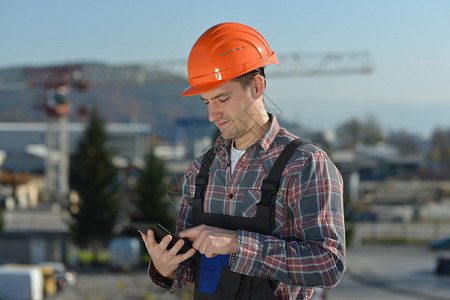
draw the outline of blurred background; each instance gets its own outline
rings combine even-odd
[[[146,275],[147,256],[137,232],[128,225],[130,220],[157,220],[173,231],[176,218],[183,173],[189,162],[208,148],[216,135],[214,126],[208,122],[206,108],[198,97],[180,98],[180,93],[187,85],[187,57],[194,42],[208,28],[218,23],[232,21],[246,24],[261,32],[279,58],[280,66],[267,66],[266,106],[288,130],[321,146],[337,165],[344,177],[348,256],[347,271],[341,283],[332,291],[318,290],[315,299],[450,299],[450,204],[450,0],[375,1],[286,1],[278,3],[197,1],[193,2],[169,1],[16,1],[2,0],[0,4],[0,267],[0,299],[20,299],[24,293],[56,299],[191,299],[192,291],[188,288],[169,296],[153,285]]]

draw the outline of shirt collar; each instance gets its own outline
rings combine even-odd
[[[280,126],[275,115],[268,113],[270,120],[270,125],[268,129],[262,137],[253,144],[258,145],[266,152],[271,146],[280,130]],[[225,139],[221,136],[219,136],[216,141],[215,144],[216,151],[223,150],[228,150],[231,146],[232,140]]]

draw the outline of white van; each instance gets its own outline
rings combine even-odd
[[[21,299],[42,300],[44,297],[44,280],[42,272],[39,268],[35,267],[23,268],[0,267],[0,299],[6,299],[17,300]]]

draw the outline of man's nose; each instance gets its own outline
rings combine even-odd
[[[216,103],[215,102],[217,101],[210,101],[208,105],[209,119],[210,122],[214,122],[219,119],[222,115],[222,113],[220,109]]]

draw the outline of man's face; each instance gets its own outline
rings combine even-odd
[[[255,124],[254,116],[257,111],[256,107],[257,103],[251,92],[251,87],[244,88],[239,82],[233,81],[229,81],[212,90],[204,93],[200,95],[202,99],[208,107],[209,117],[209,122],[214,122],[221,132],[222,136],[227,139],[237,139],[242,138],[249,134],[250,130]]]

